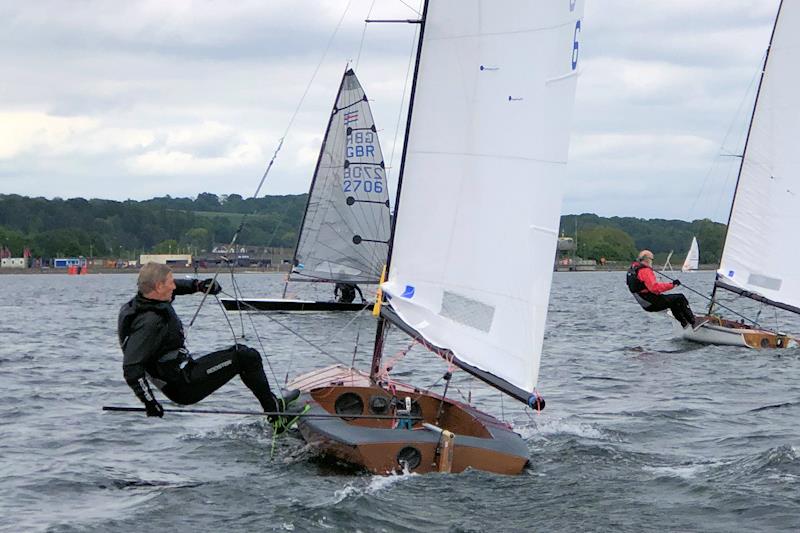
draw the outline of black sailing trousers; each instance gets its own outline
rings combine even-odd
[[[237,344],[227,349],[210,353],[197,359],[190,359],[183,369],[167,369],[161,374],[174,376],[161,390],[169,399],[178,404],[185,405],[197,403],[230,381],[234,376],[239,375],[244,383],[253,393],[260,403],[264,411],[275,411],[279,408],[270,388],[259,352],[244,345]]]
[[[691,325],[695,322],[695,317],[689,306],[688,301],[683,294],[655,294],[647,292],[635,294],[637,300],[646,312],[656,312],[670,309],[673,315],[681,324],[684,328],[687,324]]]

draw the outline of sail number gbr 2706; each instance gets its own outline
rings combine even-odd
[[[365,131],[354,131],[347,137],[346,156],[343,179],[343,192],[383,193],[385,174],[380,161],[375,162],[375,145],[376,135],[373,131],[367,130]]]

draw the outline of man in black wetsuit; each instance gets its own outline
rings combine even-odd
[[[340,282],[335,284],[334,297],[338,303],[351,303],[354,301],[356,292],[357,291],[360,297],[362,304],[366,302],[360,288],[355,284]]]
[[[118,322],[118,335],[123,354],[123,372],[126,382],[146,407],[147,416],[162,417],[164,412],[149,386],[148,378],[172,401],[180,405],[194,404],[211,394],[238,374],[244,383],[255,395],[264,411],[283,411],[287,403],[298,397],[296,391],[284,398],[277,397],[271,392],[259,352],[241,344],[194,359],[184,345],[185,338],[182,324],[171,304],[175,296],[204,292],[214,295],[221,291],[220,285],[212,279],[200,280],[190,279],[174,280],[171,270],[165,265],[150,263],[140,269],[137,295],[121,307]],[[285,420],[281,417],[270,416],[276,430],[286,429],[281,425]]]

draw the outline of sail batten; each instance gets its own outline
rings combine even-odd
[[[399,322],[429,345],[450,354],[456,363],[501,390],[527,403],[537,382],[560,214],[561,184],[565,176],[570,124],[576,77],[563,75],[577,70],[583,2],[531,2],[524,0],[430,0],[427,5],[404,156],[388,279],[382,287]],[[497,275],[497,261],[510,265],[516,276]]]
[[[386,258],[390,228],[388,193],[384,161],[368,100],[353,71],[346,70],[328,124],[314,176],[295,254],[290,280],[362,283],[377,283]]]
[[[796,228],[800,226],[800,154],[795,145],[800,133],[800,108],[797,104],[796,88],[800,85],[800,73],[796,67],[796,50],[800,45],[800,35],[794,30],[800,22],[800,5],[795,2],[782,2],[777,15],[747,138],[718,274],[720,281],[745,293],[757,295],[766,303],[784,308],[800,309],[800,279],[796,274],[796,265],[800,259],[800,250],[796,245]]]

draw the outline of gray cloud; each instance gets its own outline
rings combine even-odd
[[[0,0],[0,191],[20,194],[142,199],[158,195],[191,196],[203,191],[251,195],[347,3],[341,0],[291,0],[219,2],[201,1],[64,2]],[[723,143],[728,151],[740,150],[754,91],[747,92],[761,64],[778,1],[730,0],[647,2],[588,0],[581,40],[581,74],[576,102],[570,168],[564,212],[591,211],[606,215],[725,219],[732,191],[731,159],[717,157]],[[346,62],[358,56],[364,20],[372,0],[354,0],[298,115],[265,190],[269,195],[306,191],[335,90]],[[400,24],[368,27],[358,73],[371,99],[387,160],[395,140],[403,90],[414,27]],[[398,0],[376,1],[373,17],[408,18],[415,15]]]

